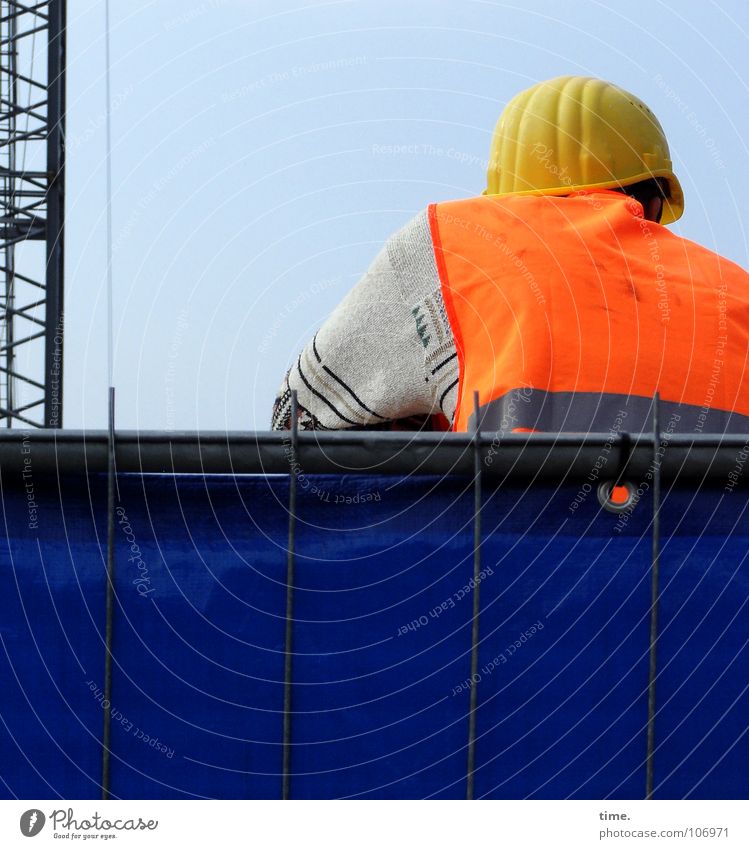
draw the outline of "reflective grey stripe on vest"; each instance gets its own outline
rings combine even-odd
[[[652,430],[653,398],[632,395],[585,392],[552,392],[525,387],[515,389],[479,408],[480,430],[507,433],[519,428],[548,432],[648,432]],[[749,416],[717,409],[665,401],[660,401],[660,424],[662,432],[677,433],[749,433]],[[475,413],[469,417],[468,427],[471,431],[475,425]]]

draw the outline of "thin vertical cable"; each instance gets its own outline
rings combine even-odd
[[[108,799],[110,794],[110,759],[112,687],[112,649],[114,602],[115,556],[114,544],[115,522],[115,401],[114,388],[110,387],[109,392],[108,480],[107,507],[107,549],[105,619],[105,649],[103,719],[102,750],[102,800]]]
[[[290,455],[289,506],[286,589],[285,653],[284,670],[283,720],[282,783],[282,799],[286,800],[290,798],[291,763],[291,716],[293,633],[293,611],[295,576],[295,536],[296,514],[296,470],[298,449],[297,398],[297,390],[291,390],[291,450]]]
[[[112,146],[111,137],[111,91],[110,68],[110,13],[109,0],[105,0],[105,57],[106,125],[106,248],[107,274],[107,370],[109,387],[113,387],[113,282],[112,255],[112,184],[111,161]]]
[[[481,561],[480,557],[482,492],[481,485],[480,423],[479,412],[479,392],[474,391],[474,416],[475,420],[473,437],[474,457],[474,514],[473,601],[471,665],[467,765],[467,781],[466,798],[470,800],[474,799],[475,754],[476,742],[476,722],[479,646],[480,579]]]
[[[108,451],[107,542],[105,622],[105,660],[104,683],[104,723],[102,741],[102,799],[107,800],[110,794],[110,765],[112,674],[112,644],[114,597],[115,557],[114,553],[115,470],[115,392],[113,384],[113,283],[112,260],[112,213],[111,146],[110,15],[109,0],[105,0],[105,77],[106,153],[105,160],[106,182],[106,252],[107,324],[107,365],[109,428]]]
[[[658,634],[659,572],[660,550],[660,492],[661,488],[660,465],[660,446],[661,440],[659,414],[659,393],[655,393],[653,404],[653,433],[654,443],[653,466],[653,507],[651,585],[651,599],[648,698],[646,781],[646,799],[651,799],[654,787],[655,719],[656,711],[657,644]]]

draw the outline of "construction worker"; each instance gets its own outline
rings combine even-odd
[[[654,393],[660,393],[662,428],[671,432],[749,432],[749,275],[734,263],[667,230],[683,213],[684,201],[661,125],[645,103],[616,85],[594,78],[566,76],[538,84],[514,97],[500,117],[493,137],[486,189],[482,196],[431,205],[390,238],[367,272],[322,326],[289,371],[274,404],[272,427],[289,428],[291,390],[297,390],[299,428],[406,427],[455,430],[609,432],[650,430]],[[474,392],[478,391],[479,423],[474,418]]]

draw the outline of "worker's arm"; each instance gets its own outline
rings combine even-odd
[[[457,383],[457,365],[454,342],[442,300],[426,212],[422,212],[391,238],[364,275],[325,322],[288,371],[276,398],[272,419],[272,429],[289,429],[291,390],[297,390],[300,429],[389,428],[391,422],[412,417],[444,413],[449,421],[454,411]]]

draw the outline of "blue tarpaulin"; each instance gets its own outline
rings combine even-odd
[[[296,798],[464,798],[470,687],[478,688],[475,796],[491,798],[638,798],[644,797],[651,595],[651,491],[624,516],[606,512],[580,483],[485,485],[482,510],[479,672],[470,681],[473,554],[473,490],[470,478],[321,475],[301,478],[298,484],[291,721],[291,797]],[[111,706],[111,796],[122,798],[277,798],[281,795],[284,653],[289,482],[286,476],[119,475],[115,522],[116,566]],[[0,772],[4,797],[94,799],[101,794],[107,514],[106,475],[36,475],[30,492],[20,472],[4,470],[1,483],[5,540],[0,548]],[[698,484],[663,489],[654,790],[655,798],[747,798],[749,640],[746,493]]]

